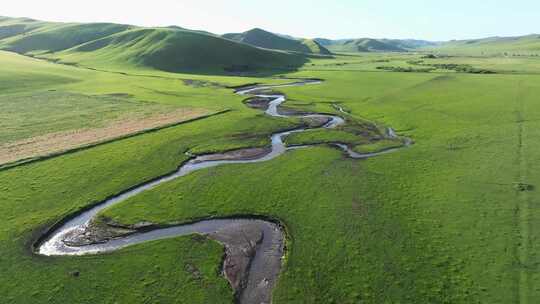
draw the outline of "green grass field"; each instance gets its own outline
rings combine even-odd
[[[92,130],[113,124],[119,125],[119,130],[125,127],[117,122],[133,122],[171,113],[177,113],[164,122],[181,121],[224,110],[246,110],[241,97],[233,94],[225,87],[247,83],[258,82],[255,78],[214,76],[210,77],[149,71],[141,72],[144,76],[103,72],[50,63],[6,52],[0,52],[0,59],[3,63],[0,67],[0,104],[2,108],[0,127],[0,163],[12,162],[19,158],[33,157],[64,150],[62,145],[54,143],[50,149],[40,148],[50,140],[44,136],[61,132],[74,132],[74,136],[81,136],[80,131]],[[81,144],[86,144],[102,140],[97,135],[93,141],[93,134],[87,132],[82,134],[89,139]],[[267,82],[278,84],[287,80],[274,79]]]
[[[286,263],[274,294],[274,303],[535,303],[540,300],[540,269],[537,188],[540,183],[538,148],[540,113],[540,58],[457,57],[432,59],[440,63],[457,63],[497,71],[491,76],[440,70],[424,73],[389,72],[376,68],[382,65],[409,67],[424,54],[341,54],[332,59],[313,58],[298,70],[281,74],[287,77],[324,78],[323,84],[279,89],[288,96],[288,108],[336,114],[335,103],[348,110],[349,127],[336,130],[314,130],[287,138],[289,144],[343,141],[356,146],[355,150],[369,152],[393,145],[385,141],[368,144],[355,133],[363,129],[362,122],[394,128],[399,135],[411,138],[415,144],[400,151],[365,160],[348,159],[341,151],[324,145],[292,151],[270,162],[224,166],[203,170],[160,186],[104,211],[101,215],[127,225],[145,221],[162,224],[184,222],[202,218],[252,214],[278,218],[288,230]],[[53,63],[0,51],[0,104],[3,125],[11,128],[1,130],[1,141],[103,123],[119,115],[172,108],[195,109],[211,113],[227,109],[232,111],[215,116],[48,159],[0,171],[0,295],[3,303],[233,303],[232,291],[219,272],[223,249],[213,241],[190,236],[143,244],[105,255],[59,258],[35,256],[29,248],[43,230],[69,214],[136,185],[172,171],[188,158],[184,152],[206,153],[269,144],[270,133],[299,126],[300,120],[271,118],[244,105],[243,98],[225,87],[257,82],[275,84],[291,81],[282,78],[184,74],[144,67],[119,60],[110,65],[102,58],[70,51],[53,54],[82,63],[86,68]],[[28,128],[21,120],[39,123]],[[76,113],[87,118],[74,119]]]

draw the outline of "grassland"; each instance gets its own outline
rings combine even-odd
[[[80,208],[148,179],[171,171],[188,157],[183,152],[193,149],[218,149],[222,150],[266,144],[268,133],[279,128],[289,128],[293,125],[286,121],[275,121],[261,115],[233,112],[230,116],[214,118],[139,136],[45,161],[2,171],[1,199],[6,210],[3,216],[1,250],[3,255],[0,293],[6,303],[45,303],[86,302],[91,297],[100,297],[94,290],[100,290],[111,295],[102,297],[104,303],[114,295],[106,290],[121,288],[125,290],[116,292],[121,302],[139,302],[150,301],[159,294],[164,293],[158,288],[175,289],[179,292],[163,296],[166,303],[188,298],[200,303],[219,301],[231,302],[232,293],[216,271],[222,254],[214,245],[206,245],[205,254],[192,259],[183,259],[182,253],[169,251],[148,254],[155,249],[150,245],[118,254],[91,258],[83,257],[64,260],[55,258],[39,258],[30,254],[30,242],[45,226]],[[190,250],[201,241],[195,240],[191,245],[188,238],[185,248],[186,257],[195,252]],[[140,281],[141,291],[136,293],[131,293],[132,280]],[[197,269],[201,269],[203,278],[193,278],[190,264]],[[159,272],[163,272],[163,279],[175,278],[165,285],[155,278]],[[81,273],[79,284],[72,285],[74,270]],[[208,291],[215,284],[219,299]],[[158,269],[154,267],[154,259],[163,260]],[[180,288],[171,286],[185,286],[184,281],[191,282],[190,288]],[[117,275],[128,279],[120,281],[113,279]],[[173,249],[174,243],[166,243],[165,248]],[[136,261],[139,255],[137,266],[125,266]],[[179,265],[175,256],[184,261]],[[91,289],[86,297],[79,296]],[[33,282],[31,287],[23,282]],[[181,267],[172,271],[168,270],[173,267]],[[30,295],[28,289],[36,290]],[[102,261],[109,259],[108,264]]]
[[[534,34],[530,35],[513,37],[493,37],[481,39],[463,40],[451,41],[432,47],[425,48],[443,54],[474,56],[508,56],[512,57],[531,56],[540,56],[540,35]]]
[[[534,302],[538,295],[534,287],[537,269],[534,265],[536,255],[530,245],[536,237],[531,227],[535,212],[527,201],[533,200],[534,193],[522,193],[515,189],[518,183],[537,184],[536,179],[526,172],[534,171],[533,155],[527,152],[535,145],[536,137],[526,131],[534,129],[538,109],[535,102],[538,86],[537,75],[506,75],[476,76],[459,74],[439,75],[403,90],[395,90],[395,80],[414,77],[391,74],[385,77],[387,93],[383,98],[363,98],[357,93],[357,101],[345,104],[351,111],[394,126],[400,134],[407,134],[417,142],[414,147],[401,153],[370,160],[364,169],[380,177],[371,187],[380,187],[379,194],[371,198],[387,206],[386,202],[393,202],[399,210],[416,210],[409,222],[427,224],[425,233],[419,233],[425,241],[432,240],[437,243],[436,247],[446,253],[434,253],[433,257],[446,256],[461,262],[457,281],[473,283],[475,297],[469,302],[498,303]],[[334,89],[323,87],[312,88],[309,93],[302,88],[290,93],[293,98],[316,100],[342,100],[347,96],[347,76],[343,76],[341,84]],[[370,83],[366,87],[356,84],[357,92],[367,91],[378,88],[368,79],[380,77],[363,74],[362,83]],[[388,181],[397,181],[393,186],[388,185]],[[396,253],[395,259],[399,259],[402,253]]]
[[[269,214],[284,220],[294,236],[286,271],[282,283],[276,292],[276,302],[289,302],[300,298],[308,302],[354,302],[360,299],[372,303],[388,302],[425,303],[517,303],[526,299],[533,302],[538,296],[534,288],[536,280],[535,255],[531,242],[535,237],[531,228],[534,211],[529,205],[534,193],[515,190],[518,183],[536,184],[535,180],[523,171],[523,162],[527,161],[526,172],[533,172],[526,147],[534,146],[534,136],[522,131],[535,129],[535,92],[539,89],[537,76],[525,75],[406,74],[393,73],[321,72],[316,75],[329,80],[320,86],[284,89],[292,100],[312,101],[310,109],[330,111],[328,101],[338,100],[356,115],[394,126],[399,133],[412,137],[417,143],[412,148],[360,163],[344,159],[340,153],[324,149],[297,151],[271,163],[258,166],[247,165],[212,169],[162,187],[108,211],[103,215],[127,224],[145,220],[165,223],[203,217],[236,214]],[[255,190],[246,180],[257,181],[259,175],[264,179]],[[315,75],[310,71],[295,76]],[[317,265],[315,270],[306,265]]]
[[[0,59],[3,63],[0,67],[0,104],[2,108],[0,127],[0,163],[12,162],[21,159],[49,154],[162,126],[225,110],[242,108],[240,97],[232,96],[226,86],[237,85],[256,80],[236,77],[192,77],[188,75],[147,72],[148,77],[130,76],[126,74],[111,73],[54,64],[6,52],[0,52]],[[276,84],[285,80],[269,80]]]
[[[317,77],[327,80],[321,85],[280,89],[289,97],[288,107],[336,114],[335,103],[349,110],[351,120],[377,122],[415,140],[415,145],[398,152],[363,161],[347,159],[340,151],[324,146],[293,151],[271,162],[211,168],[163,185],[105,211],[102,215],[126,224],[147,221],[158,223],[184,222],[199,218],[244,214],[278,217],[286,226],[290,237],[285,268],[274,296],[274,303],[534,303],[538,301],[538,215],[536,186],[540,181],[537,165],[540,77],[533,65],[490,58],[452,58],[453,62],[488,66],[501,72],[495,75],[476,75],[445,71],[426,73],[396,73],[377,70],[379,64],[404,65],[422,55],[385,54],[317,59],[287,77]],[[241,98],[222,86],[256,82],[281,83],[281,79],[186,75],[125,67],[125,75],[43,63],[11,55],[18,64],[12,67],[15,85],[25,79],[31,90],[55,90],[89,95],[130,94],[136,101],[210,110],[233,109],[227,114],[126,139],[28,165],[0,171],[0,257],[0,293],[7,303],[77,303],[96,302],[231,303],[231,291],[217,271],[223,250],[214,242],[191,237],[177,238],[125,249],[113,254],[89,257],[55,258],[36,257],[29,252],[30,245],[41,230],[66,215],[153,177],[172,171],[187,158],[184,151],[220,151],[242,147],[267,145],[270,132],[293,127],[299,122],[292,119],[272,119],[244,106]],[[345,130],[323,132],[315,131],[289,141],[311,141],[358,140]],[[25,88],[2,87],[2,94],[25,94]]]

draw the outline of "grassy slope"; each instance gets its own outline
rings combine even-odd
[[[242,97],[232,95],[231,90],[223,87],[229,85],[239,85],[248,82],[257,82],[259,79],[238,77],[202,76],[148,72],[149,77],[143,77],[101,72],[50,63],[6,52],[0,52],[0,103],[3,107],[0,137],[2,143],[60,131],[65,131],[86,128],[101,127],[119,118],[140,117],[153,113],[162,113],[181,109],[191,111],[211,113],[228,109],[245,109],[241,103]],[[287,80],[269,80],[269,82],[279,83]]]
[[[190,72],[222,74],[227,70],[237,72],[253,72],[264,68],[295,69],[307,60],[301,55],[262,49],[224,39],[220,37],[198,31],[185,30],[177,27],[161,28],[141,28],[127,25],[107,24],[83,24],[49,23],[15,19],[0,22],[0,36],[4,28],[4,39],[0,39],[0,49],[26,54],[45,56],[50,59],[88,66],[111,69],[142,68],[176,72]],[[24,30],[5,29],[2,25],[24,27]],[[34,24],[33,28],[26,30],[27,24]]]
[[[325,55],[329,55],[330,53],[327,49],[315,41],[310,39],[300,40],[291,39],[284,37],[259,29],[253,29],[244,33],[226,34],[222,36],[235,41],[241,42],[255,46],[264,48],[305,53]]]
[[[35,92],[42,92],[51,90],[92,95],[118,95],[127,94],[141,102],[169,104],[190,107],[201,107],[216,110],[221,110],[225,108],[244,108],[241,104],[236,104],[243,98],[231,94],[231,90],[224,87],[261,81],[257,78],[221,76],[207,76],[188,74],[177,74],[144,70],[140,74],[136,73],[110,73],[50,63],[42,60],[34,59],[8,52],[0,52],[0,59],[2,63],[0,70],[0,94],[5,95],[17,96]],[[287,80],[269,79],[264,82],[277,84],[287,82]]]
[[[6,39],[0,43],[0,47],[6,50],[21,53],[44,53],[61,51],[84,43],[105,37],[127,30],[131,26],[124,25],[105,23],[75,24],[60,24],[54,23],[40,27],[37,31],[24,35],[19,35]]]
[[[250,70],[257,68],[292,68],[302,64],[305,60],[302,56],[273,51],[265,50],[213,36],[190,31],[171,29],[134,29],[81,45],[53,56],[67,62],[73,62],[88,66],[107,67],[121,66],[126,64],[137,67],[150,67],[159,70],[174,72],[185,71],[214,71],[229,68],[245,69]]]
[[[51,26],[55,24],[55,23],[39,21],[27,18],[18,18],[0,17],[0,39],[4,39],[10,37],[21,35],[44,27],[48,25]]]
[[[314,40],[312,39],[305,39],[301,41],[310,51],[308,52],[314,54],[327,55],[331,55],[331,52],[326,48]]]
[[[137,102],[128,95],[122,96],[112,96],[104,94],[87,94],[77,93],[70,89],[65,89],[71,85],[77,86],[82,82],[91,83],[90,79],[104,77],[103,73],[81,70],[36,60],[6,52],[0,52],[0,105],[3,110],[0,114],[0,142],[4,143],[53,132],[101,126],[107,121],[128,115],[169,111],[177,108],[170,105],[164,106],[154,103]],[[121,79],[121,77],[112,75],[111,79]]]
[[[533,54],[536,55],[540,54],[540,35],[527,35],[529,36],[509,37],[497,37],[473,40],[452,41],[441,45],[437,47],[431,47],[427,49],[438,52],[445,53],[468,55],[500,55],[504,54],[513,55],[529,55]]]
[[[63,85],[80,81],[84,77],[89,74],[86,70],[75,70],[69,67],[54,65],[41,61],[24,57],[16,54],[0,51],[0,59],[2,63],[0,70],[0,90],[3,94],[14,93],[29,92],[45,88],[49,88],[58,85]]]

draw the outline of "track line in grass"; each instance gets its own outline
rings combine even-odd
[[[525,138],[526,128],[526,120],[523,115],[526,113],[524,103],[519,92],[521,91],[518,87],[518,94],[516,98],[518,108],[516,112],[517,133],[517,156],[519,164],[519,177],[517,186],[518,196],[518,212],[517,216],[518,220],[519,238],[519,242],[517,250],[518,256],[519,277],[518,284],[518,302],[521,304],[529,304],[529,298],[530,280],[528,270],[530,243],[530,227],[529,223],[530,213],[530,198],[528,193],[527,174],[527,163]]]

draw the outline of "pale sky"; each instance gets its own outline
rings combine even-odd
[[[92,22],[112,22],[146,26],[161,26],[176,25],[187,28],[205,30],[218,34],[230,32],[242,32],[255,27],[259,27],[273,32],[308,38],[322,37],[329,38],[411,38],[431,40],[442,40],[476,38],[492,36],[510,36],[540,33],[540,0],[534,0],[449,0],[445,1],[425,0],[276,0],[269,1],[251,0],[149,0],[142,1],[131,0],[2,0],[0,7],[0,16],[27,17],[49,21]]]

